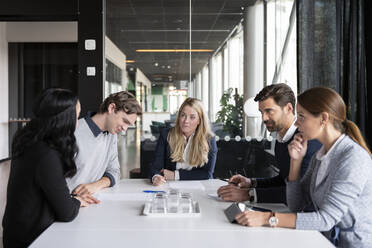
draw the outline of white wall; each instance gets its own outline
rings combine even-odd
[[[8,108],[8,44],[6,38],[6,22],[0,22],[0,159],[7,158],[9,156],[8,141],[8,115],[9,117]]]
[[[6,35],[8,42],[78,42],[78,29],[77,22],[8,22]]]
[[[151,89],[151,82],[141,70],[137,68],[136,75],[136,83],[139,82],[140,82],[144,85],[146,85],[148,89]]]
[[[105,40],[105,53],[106,59],[110,60],[111,62],[120,68],[125,71],[126,69],[126,55],[109,39],[106,35]]]

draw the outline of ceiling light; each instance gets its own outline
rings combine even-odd
[[[126,60],[126,63],[135,63],[135,60]]]
[[[191,52],[212,52],[215,50],[209,49],[137,49],[136,52],[169,52]]]
[[[166,67],[169,69],[172,67],[169,65]]]
[[[156,66],[160,65],[156,62],[154,64],[154,66],[158,67]]]

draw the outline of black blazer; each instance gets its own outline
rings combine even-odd
[[[257,179],[257,186],[256,191],[259,204],[260,203],[286,203],[286,186],[285,179],[289,176],[290,162],[290,158],[288,150],[288,144],[294,139],[294,135],[298,133],[298,128],[294,134],[287,142],[283,143],[276,141],[275,146],[275,159],[277,163],[277,167],[280,169],[279,175],[271,178],[265,178]],[[312,156],[319,150],[322,145],[319,141],[315,140],[309,140],[307,146],[307,151],[305,156],[302,161],[301,168],[301,178],[306,172]]]
[[[161,131],[157,144],[155,153],[155,157],[150,169],[150,181],[154,175],[159,174],[162,169],[166,169],[174,171],[176,170],[176,162],[172,162],[170,156],[170,147],[167,139],[170,129],[166,128]],[[213,178],[213,176],[217,154],[218,149],[217,148],[215,137],[213,137],[209,142],[210,148],[208,156],[208,162],[201,167],[193,167],[190,171],[181,169],[179,171],[180,180],[204,180]]]
[[[76,199],[71,197],[63,173],[63,169],[60,153],[53,149],[43,142],[40,142],[28,148],[23,155],[12,160],[10,174],[7,191],[7,202],[3,220],[3,238],[4,248],[25,247],[29,246],[43,231],[55,221],[71,221],[77,216],[80,206],[80,202]]]

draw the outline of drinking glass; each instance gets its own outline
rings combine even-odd
[[[192,213],[193,211],[193,204],[192,197],[191,193],[181,193],[181,196],[179,202],[179,211],[182,213]]]
[[[168,212],[171,213],[177,213],[179,208],[180,192],[176,189],[170,189],[168,193],[167,204]]]
[[[167,213],[167,196],[165,193],[159,192],[155,194],[154,195],[152,202],[152,206],[151,211],[153,213]]]

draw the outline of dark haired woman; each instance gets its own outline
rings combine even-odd
[[[371,153],[358,128],[352,121],[346,119],[346,107],[341,97],[332,89],[321,87],[317,87],[308,90],[298,96],[297,112],[298,116],[296,124],[300,132],[295,137],[288,147],[291,158],[290,171],[287,184],[287,202],[290,209],[296,213],[271,213],[245,212],[236,217],[238,223],[251,226],[258,226],[266,224],[276,226],[308,230],[315,230],[320,231],[336,245],[342,247],[372,247],[372,218],[370,207],[372,200],[372,166]],[[318,139],[324,145],[312,158],[305,176],[300,181],[300,165],[307,149],[307,140]],[[312,207],[313,211],[303,212],[308,206]]]
[[[3,220],[3,239],[4,247],[27,247],[49,226],[55,221],[71,221],[77,216],[80,206],[87,206],[89,202],[95,202],[94,198],[84,200],[79,197],[71,197],[64,178],[73,176],[76,172],[74,157],[77,152],[74,134],[80,109],[80,104],[77,97],[67,90],[59,89],[49,89],[42,92],[33,106],[34,118],[23,128],[16,133],[12,144],[12,157],[11,168],[7,192],[7,203]]]

